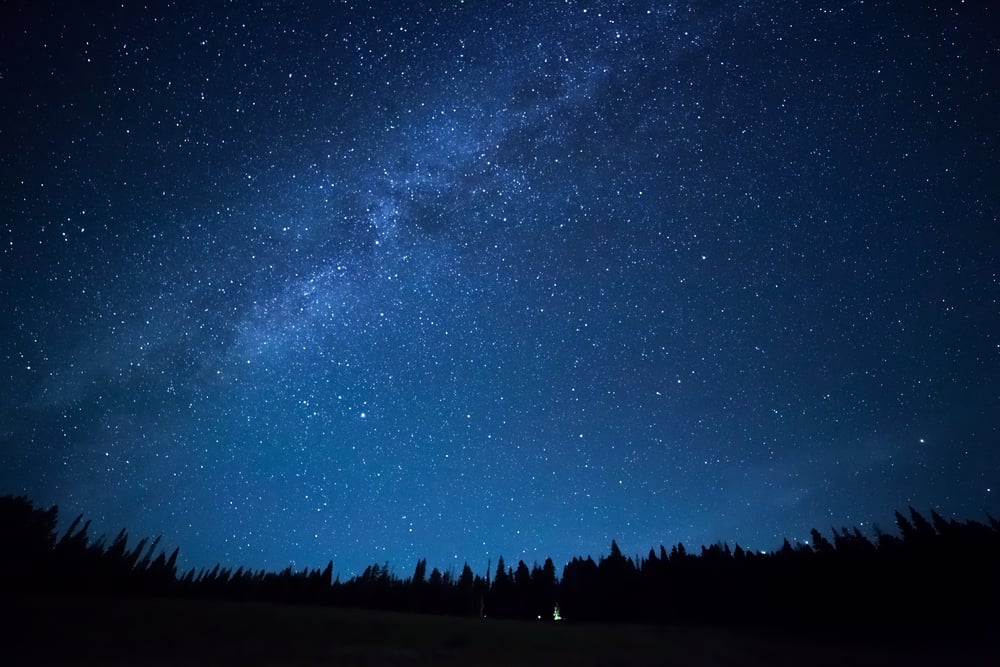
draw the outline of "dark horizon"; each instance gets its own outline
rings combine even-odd
[[[107,610],[125,598],[186,601],[187,605],[212,601],[330,607],[463,617],[600,624],[635,624],[742,629],[773,638],[836,638],[838,642],[875,642],[897,648],[926,644],[942,649],[950,642],[995,642],[997,631],[995,601],[999,585],[994,573],[1000,552],[1000,522],[990,516],[989,523],[950,520],[933,511],[926,517],[913,508],[893,513],[898,536],[880,531],[872,541],[857,528],[811,533],[812,545],[784,543],[778,551],[757,553],[722,543],[690,550],[681,544],[653,549],[634,559],[623,554],[615,540],[599,558],[576,556],[560,570],[549,558],[543,565],[497,561],[495,572],[478,575],[465,563],[460,574],[429,567],[426,559],[418,560],[409,578],[375,562],[350,580],[335,576],[332,560],[323,568],[291,568],[268,572],[221,564],[199,571],[178,569],[178,550],[146,538],[131,542],[125,529],[112,539],[92,539],[88,522],[78,518],[62,536],[57,529],[57,509],[36,508],[27,497],[0,496],[0,533],[8,546],[0,554],[0,584],[10,595],[14,619],[30,608],[86,605]],[[324,638],[329,629],[317,625],[311,634]]]
[[[798,552],[816,550],[838,539],[842,532],[867,540],[874,546],[882,540],[905,540],[913,524],[929,524],[932,516],[934,529],[943,534],[948,532],[946,524],[967,526],[979,524],[1000,530],[997,518],[984,510],[983,517],[967,517],[943,516],[933,508],[927,516],[911,505],[903,511],[895,510],[895,517],[886,516],[882,522],[872,522],[850,525],[831,526],[826,530],[811,528],[807,539],[783,537],[780,544],[770,549],[759,549],[727,539],[719,539],[710,543],[686,544],[682,541],[661,541],[636,551],[622,550],[616,538],[612,537],[606,548],[595,553],[584,553],[569,546],[560,547],[573,555],[564,562],[549,557],[529,562],[519,559],[506,559],[502,552],[495,558],[490,558],[482,571],[470,560],[462,560],[459,566],[442,567],[419,555],[413,563],[394,563],[387,560],[367,559],[365,567],[356,572],[342,572],[331,558],[325,561],[331,569],[332,579],[343,582],[357,579],[374,566],[379,567],[391,577],[404,582],[408,581],[407,573],[422,562],[425,574],[428,567],[455,578],[464,567],[468,567],[476,577],[490,581],[500,563],[505,562],[513,569],[520,562],[532,568],[540,567],[543,561],[553,562],[559,574],[571,563],[578,560],[603,560],[614,551],[637,566],[651,553],[676,552],[678,548],[695,557],[714,550],[737,551],[764,556],[773,556],[790,547]],[[85,537],[90,544],[108,546],[124,534],[127,538],[127,548],[135,549],[140,540],[148,546],[154,542],[158,547],[157,553],[174,553],[178,579],[194,573],[199,576],[220,568],[233,572],[239,570],[276,573],[288,569],[294,572],[321,570],[324,563],[297,563],[290,561],[273,568],[258,568],[248,564],[217,559],[204,564],[186,562],[181,547],[163,542],[163,534],[140,535],[133,533],[125,526],[113,531],[105,531],[84,513],[69,516],[56,505],[35,504],[34,500],[24,495],[0,494],[0,501],[22,501],[42,512],[57,512],[59,518],[54,525],[54,536],[58,542],[70,540],[74,534]],[[149,557],[157,555],[150,550]]]

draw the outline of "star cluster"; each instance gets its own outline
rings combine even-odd
[[[1000,111],[996,86],[1000,47],[990,3],[785,3],[774,9],[747,3],[586,2],[216,3],[7,3],[0,63],[0,233],[0,487],[91,516],[103,530],[163,535],[188,565],[317,566],[331,558],[344,576],[385,560],[404,572],[420,557],[443,569],[488,563],[603,553],[613,537],[629,554],[680,540],[692,546],[723,540],[765,550],[832,525],[866,525],[910,504],[966,518],[997,512],[1000,316],[997,266]]]

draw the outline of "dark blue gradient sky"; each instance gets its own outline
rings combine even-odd
[[[1000,279],[997,266],[1000,231],[1000,40],[994,3],[475,2],[134,3],[11,2],[3,4],[0,70],[0,382],[0,489],[94,518],[96,532],[158,535],[181,548],[181,565],[322,566],[331,558],[342,577],[384,560],[405,575],[420,556],[442,569],[511,562],[605,553],[613,537],[629,555],[681,540],[691,548],[721,540],[763,550],[832,526],[891,527],[892,510],[910,504],[967,519],[1000,512]]]

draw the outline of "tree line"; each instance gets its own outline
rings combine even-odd
[[[500,558],[482,577],[465,564],[459,574],[434,568],[428,574],[426,558],[418,561],[410,577],[398,577],[386,563],[369,565],[363,573],[344,581],[334,577],[332,561],[321,569],[269,571],[219,565],[179,572],[177,548],[167,554],[159,539],[142,538],[133,544],[124,529],[113,538],[89,536],[90,522],[78,516],[63,534],[57,533],[58,508],[41,509],[24,497],[0,497],[0,582],[3,590],[18,593],[44,592],[113,595],[142,595],[335,605],[346,607],[457,615],[593,622],[693,623],[794,628],[894,629],[898,631],[991,631],[1000,616],[1000,522],[988,516],[988,522],[948,520],[933,510],[927,518],[911,507],[894,515],[898,535],[875,530],[871,538],[857,528],[833,528],[827,536],[813,528],[810,542],[785,543],[773,552],[757,552],[720,542],[691,553],[682,543],[650,550],[645,556],[625,556],[613,540],[608,555],[573,558],[558,575],[552,559],[530,566],[521,560],[513,567]]]

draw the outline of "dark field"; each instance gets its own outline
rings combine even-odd
[[[9,604],[0,664],[13,665],[459,665],[807,665],[998,665],[1000,658],[995,642],[929,642],[904,647],[880,641],[855,642],[834,638],[793,638],[709,628],[581,625],[454,618],[356,611],[328,608],[195,601],[34,597]]]

